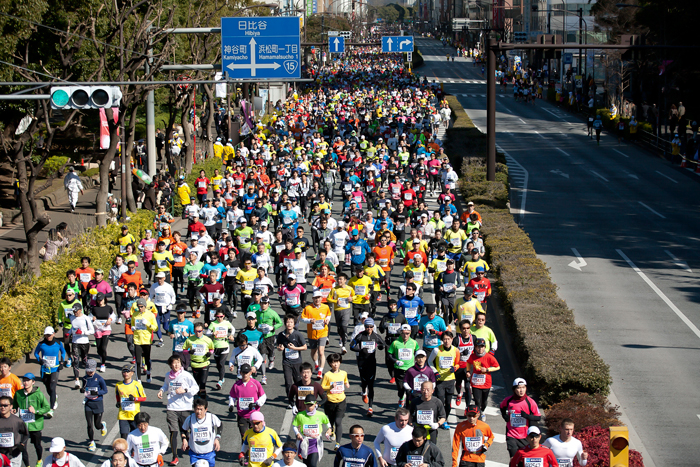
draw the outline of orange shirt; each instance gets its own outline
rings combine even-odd
[[[460,217],[460,220],[462,224],[466,224],[469,220],[469,218],[470,214],[476,214],[479,222],[483,222],[482,221],[481,215],[476,211],[472,211],[474,212],[470,213],[468,211],[464,211]]]
[[[310,319],[316,321],[330,319],[331,315],[330,307],[323,303],[317,308],[312,305],[307,305],[301,315],[302,319]],[[327,324],[310,322],[307,325],[307,335],[310,340],[317,340],[323,337],[327,337],[329,332]],[[316,328],[322,328],[320,329],[314,329]]]
[[[173,265],[173,267],[184,267],[186,262],[184,257],[184,253],[187,249],[187,245],[183,242],[176,243],[172,243],[169,248],[172,253],[174,258],[181,256],[181,261],[176,261]]]
[[[384,272],[387,272],[391,270],[391,261],[394,256],[393,248],[388,245],[385,247],[376,246],[372,251],[376,258],[376,263],[381,267]]]
[[[89,267],[85,268],[78,268],[75,270],[77,279],[84,287],[87,290],[88,283],[95,278],[95,272],[93,268]]]
[[[327,302],[327,298],[335,283],[335,279],[329,275],[325,277],[318,275],[314,280],[312,284],[315,290],[317,289],[322,291],[323,295],[322,300],[323,304]]]
[[[11,372],[8,376],[0,378],[0,395],[5,396],[13,398],[16,391],[23,389],[23,386],[19,378]]]
[[[123,273],[117,283],[117,285],[125,289],[127,288],[128,284],[132,282],[137,285],[137,290],[140,290],[143,285],[143,282],[141,272],[135,271],[133,275],[132,275],[127,272]]]

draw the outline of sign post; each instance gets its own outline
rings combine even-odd
[[[290,17],[245,17],[221,18],[222,67],[229,77],[235,79],[257,78],[262,79],[277,79],[300,78],[300,58],[301,52],[299,19],[295,16]]]

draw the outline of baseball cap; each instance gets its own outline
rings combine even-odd
[[[269,303],[270,300],[268,296],[263,296],[261,299],[261,303]]]
[[[166,276],[165,272],[158,272],[155,277],[158,278],[165,278]]]
[[[33,373],[29,372],[22,376],[22,379],[33,380],[35,380],[35,376]],[[89,369],[88,370],[89,372]]]
[[[371,326],[374,327],[375,325],[375,323],[373,319],[371,318],[367,318],[364,322],[364,326],[367,327]]]
[[[97,362],[93,359],[88,359],[86,363],[86,371],[89,372],[95,372],[97,367]]]
[[[262,291],[260,289],[256,288],[255,289],[251,291],[252,295],[262,295]]]
[[[256,236],[256,238],[263,238],[263,234],[261,233],[257,233]]]
[[[475,204],[471,201],[470,201],[466,204],[469,205],[473,206]]]
[[[317,290],[313,292],[313,296],[314,298],[319,297],[323,297],[323,293],[319,290]]]
[[[249,312],[245,314],[246,319],[257,319],[256,313],[254,312]]]
[[[474,343],[475,346],[485,346],[486,344],[486,343],[485,339],[481,338],[477,338]]]
[[[83,309],[82,304],[78,303],[74,303],[72,306],[73,311],[80,310],[82,310]]]
[[[389,299],[387,302],[388,305],[396,305],[397,303],[398,302],[394,299]]]
[[[95,269],[95,274],[100,274],[104,275],[104,271],[101,269],[97,269],[96,271]]]
[[[482,266],[478,266],[477,268],[476,266],[475,272],[485,272],[485,270]]]
[[[44,335],[51,335],[55,334],[55,331],[53,327],[49,326],[48,326],[45,328]]]
[[[251,364],[245,363],[241,365],[239,369],[240,371],[240,373],[245,374],[250,373],[252,370]]]
[[[420,242],[420,239],[416,238],[417,239],[413,239],[413,244],[420,244],[421,240]]]
[[[105,299],[105,297],[103,293],[102,292],[98,292],[95,296],[95,301],[100,301]]]
[[[540,429],[539,428],[535,426],[532,426],[528,428],[527,433],[528,436],[532,434],[540,435],[541,433]]]
[[[301,248],[295,248],[294,251],[296,253],[302,253],[302,252]]]
[[[418,350],[415,355],[416,357],[419,356],[423,356],[427,357],[427,355],[425,351],[423,350]]]
[[[369,313],[367,312],[362,312],[360,316],[360,319],[365,319],[369,317]]]
[[[49,450],[52,453],[58,453],[65,449],[65,441],[62,437],[57,437],[52,439],[51,444]]]
[[[478,415],[479,413],[479,407],[473,404],[468,406],[465,412],[465,415]]]
[[[411,331],[411,326],[407,324],[403,324],[401,327],[401,330],[404,331]]]
[[[128,371],[129,372],[134,372],[134,366],[131,364],[125,364],[122,368],[122,370],[120,371],[124,372]]]
[[[466,287],[464,291],[465,295],[466,295],[470,296],[474,294],[474,289],[471,287]]]
[[[138,307],[139,306],[144,306],[144,308],[147,304],[146,300],[140,298],[136,301]]]
[[[184,313],[185,313],[188,311],[184,308],[178,308],[176,311],[177,314]]]
[[[296,280],[296,275],[294,274],[289,274],[287,277],[287,279],[291,279]]]
[[[525,379],[521,378],[516,378],[513,382],[513,387],[516,387],[522,384],[523,385],[527,386],[527,383]]]
[[[252,413],[250,418],[252,422],[253,421],[263,421],[264,423],[264,416],[261,411],[256,411]],[[246,364],[244,364],[244,366],[247,365],[250,369],[250,365]]]
[[[148,295],[149,293],[148,289],[147,289],[143,287],[139,290],[139,295]]]
[[[307,405],[311,405],[316,404],[316,400],[314,399],[312,399],[308,396],[307,395],[304,404]]]
[[[359,231],[357,229],[353,229],[351,232],[352,235],[359,235]]]
[[[340,221],[337,223],[338,227],[342,228],[345,227],[345,223],[344,221]]]

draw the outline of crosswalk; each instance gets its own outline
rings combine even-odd
[[[472,79],[451,79],[435,78],[432,80],[438,83],[447,84],[486,84],[486,80]]]
[[[455,96],[471,98],[484,98],[488,95],[484,94],[474,94],[462,93],[458,93],[453,95],[455,95]],[[500,98],[507,98],[510,97],[506,94],[501,93],[497,93],[496,96]]]

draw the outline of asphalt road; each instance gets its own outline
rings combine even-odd
[[[510,84],[506,92],[497,91],[497,145],[507,155],[511,176],[511,211],[533,241],[539,257],[547,263],[560,294],[574,311],[578,323],[586,326],[595,347],[611,368],[613,382],[611,399],[621,405],[625,421],[633,426],[632,447],[643,451],[646,465],[669,466],[692,466],[700,456],[700,445],[688,441],[700,437],[700,402],[696,395],[700,374],[695,368],[700,364],[700,289],[696,275],[700,265],[700,208],[697,203],[699,176],[664,161],[629,143],[619,144],[615,136],[603,133],[600,146],[586,136],[585,123],[566,111],[539,99],[534,106],[514,101]],[[480,69],[464,58],[445,64],[445,50],[439,42],[424,39],[417,41],[427,63],[420,72],[443,83],[445,91],[455,94],[476,125],[486,132],[486,88]]]
[[[45,449],[53,436],[64,436],[67,442],[68,451],[82,459],[87,467],[99,465],[110,451],[110,443],[118,436],[117,411],[112,402],[114,384],[120,380],[120,368],[129,360],[122,325],[117,325],[110,344],[107,371],[103,375],[111,391],[105,398],[105,420],[108,425],[108,436],[97,439],[98,449],[95,454],[87,452],[86,425],[83,416],[82,395],[73,389],[72,369],[64,369],[61,374],[58,390],[58,406],[54,419],[47,421],[43,432]],[[359,422],[365,429],[366,435],[365,443],[370,446],[382,425],[392,422],[398,401],[395,386],[389,384],[382,351],[378,357],[378,379],[375,390],[374,418],[365,418],[366,406],[361,400],[359,379],[354,352],[349,352],[344,358],[342,369],[348,371],[351,387],[348,391],[348,412],[344,420],[344,428]],[[495,444],[489,452],[487,466],[498,467],[506,465],[509,459],[505,444],[505,425],[496,407],[504,397],[510,394],[509,385],[517,375],[512,367],[512,359],[508,357],[509,349],[494,312],[490,310],[486,324],[493,328],[500,343],[496,356],[503,370],[494,374],[492,390],[486,419],[496,434]],[[234,381],[228,377],[222,391],[213,390],[217,377],[212,374],[209,379],[208,388],[210,410],[221,417],[224,423],[223,443],[217,460],[220,465],[231,465],[236,462],[240,447],[240,439],[235,421],[227,412],[228,393]],[[267,425],[278,431],[284,440],[290,429],[293,416],[287,405],[282,372],[279,365],[268,373],[268,385],[263,386],[269,398],[263,409]],[[166,345],[161,348],[153,347],[154,372],[152,384],[144,383],[148,400],[142,404],[142,410],[151,415],[151,423],[167,432],[165,405],[156,395],[168,369],[165,361],[170,355],[171,341],[165,337]],[[438,445],[450,464],[451,433],[441,430]],[[339,351],[339,342],[334,320],[331,326],[331,338],[325,354]],[[448,421],[453,428],[463,417],[465,401],[459,407],[455,407]],[[39,368],[35,362],[12,368],[17,375],[31,370],[38,374]],[[319,465],[325,467],[332,466],[334,452],[327,450]],[[397,286],[402,280],[400,274],[401,268],[397,265],[393,271],[392,283]],[[244,316],[240,312],[232,324],[237,330],[245,326]],[[423,299],[428,303],[432,303],[431,286],[427,286]],[[386,313],[386,296],[378,307],[378,317]],[[271,301],[272,310],[282,311],[274,294]],[[340,214],[340,198],[336,195],[334,215]],[[178,221],[174,228],[185,231],[186,223]],[[434,209],[438,205],[432,198],[429,204]],[[341,443],[350,442],[345,432]],[[96,357],[95,348],[91,347],[91,357]],[[30,461],[34,462],[34,454],[31,450]],[[309,354],[304,352],[306,360]]]

